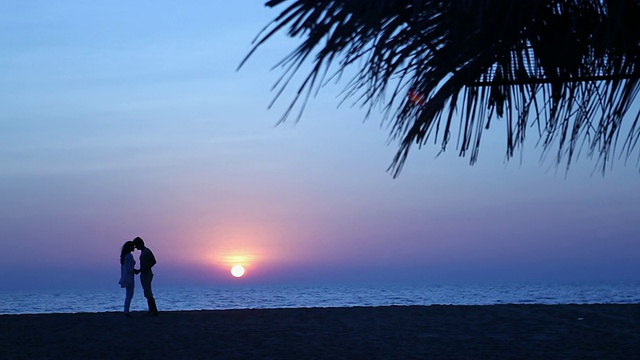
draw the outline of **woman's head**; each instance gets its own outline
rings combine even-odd
[[[135,249],[133,241],[126,241],[122,247],[120,259],[120,263],[123,264],[124,264],[124,259],[126,254],[130,253]]]

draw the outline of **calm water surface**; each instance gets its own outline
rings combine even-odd
[[[546,304],[635,303],[640,302],[640,283],[600,283],[596,284],[552,284],[466,285],[366,285],[334,286],[278,286],[182,287],[158,287],[154,289],[158,306],[161,310],[203,310],[253,308],[330,307],[449,304],[454,305],[527,304]],[[0,314],[98,312],[121,311],[125,290],[116,287],[109,290],[14,292],[0,293]],[[146,302],[142,294],[142,290],[138,285],[132,304],[132,311],[146,311]]]

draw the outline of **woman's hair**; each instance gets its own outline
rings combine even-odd
[[[134,245],[133,241],[128,241],[123,244],[120,257],[120,261],[121,265],[124,264],[124,259],[126,255],[134,250]]]

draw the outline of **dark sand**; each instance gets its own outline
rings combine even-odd
[[[611,359],[640,359],[640,305],[497,305],[493,306],[432,306],[328,308],[164,312],[158,317],[146,317],[139,313],[129,319],[118,313],[94,313],[27,315],[0,315],[0,359]]]

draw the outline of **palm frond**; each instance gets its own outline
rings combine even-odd
[[[369,108],[369,113],[379,106],[390,125],[390,140],[399,142],[399,149],[390,168],[395,177],[399,174],[412,146],[421,146],[431,139],[444,150],[449,145],[454,127],[459,130],[457,148],[461,157],[468,155],[472,164],[477,161],[483,132],[499,118],[507,129],[506,152],[508,159],[523,145],[529,129],[535,129],[546,153],[555,148],[556,163],[569,167],[584,145],[589,157],[596,158],[603,172],[611,161],[624,119],[627,131],[619,153],[628,158],[638,147],[640,109],[636,115],[627,116],[640,88],[640,0],[345,0],[271,0],[266,6],[286,6],[258,38],[248,57],[260,46],[281,31],[286,31],[288,36],[301,39],[301,43],[281,64],[285,69],[280,82],[276,86],[278,97],[306,62],[314,64],[302,82],[283,119],[287,118],[296,106],[300,106],[299,119],[307,99],[324,84],[329,69],[334,65],[339,73],[354,67],[357,75],[346,85],[344,95]]]

